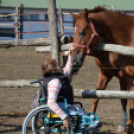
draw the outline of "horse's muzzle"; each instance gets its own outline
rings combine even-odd
[[[74,55],[72,58],[72,62],[74,66],[81,66],[83,64],[84,60],[84,58],[79,56],[75,57]]]

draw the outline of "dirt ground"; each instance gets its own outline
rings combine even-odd
[[[38,53],[35,51],[35,47],[11,47],[13,48],[6,49],[0,48],[0,80],[6,80],[29,79],[35,79],[40,78],[42,77],[41,72],[42,74],[40,67],[43,62],[47,59],[50,58],[50,53]],[[0,134],[21,134],[21,130],[23,122],[27,113],[31,110],[32,110],[31,104],[33,99],[33,94],[39,89],[37,88],[23,87],[25,88],[0,88]],[[101,99],[99,104],[98,106],[97,113],[101,121],[103,126],[102,127],[99,131],[98,134],[114,134],[118,133],[116,131],[121,120],[122,112],[120,101],[121,100],[115,99]],[[73,88],[78,89],[95,89],[97,84],[98,75],[98,71],[95,64],[94,59],[93,57],[87,57],[85,60],[83,67],[81,68],[77,75],[74,76],[72,82]],[[76,98],[74,99],[77,101],[81,101],[83,104],[85,111],[89,112],[91,107],[92,101],[92,99]],[[119,90],[119,84],[118,79],[114,78],[110,81],[110,82],[107,88],[107,90]]]

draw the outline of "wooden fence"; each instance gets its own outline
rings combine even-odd
[[[114,99],[112,98],[117,99],[134,99],[134,91],[113,91],[109,90],[111,91],[105,90],[94,90],[78,89],[74,89],[74,96],[78,97],[89,98],[105,98]],[[4,80],[2,81],[1,79],[0,84],[0,88],[15,88],[30,87],[37,87],[35,88],[39,87],[39,84],[38,83],[34,84],[30,84],[31,81],[34,81],[32,80],[27,80],[23,79],[25,80],[18,80],[14,81],[8,80],[4,81]]]
[[[93,50],[102,51],[108,51],[121,54],[122,55],[134,56],[134,47],[130,47],[119,45],[114,44],[110,44],[98,43],[98,45],[93,48]],[[41,46],[43,47],[39,46],[41,47],[36,47],[36,51],[39,52],[49,52],[50,50],[50,46]],[[61,51],[68,51],[72,44],[72,43],[69,44],[61,45],[60,48]]]
[[[4,36],[7,37],[5,36],[14,37],[17,39],[18,39],[18,32],[20,29],[21,33],[23,28],[21,27],[22,28],[18,28],[18,16],[19,10],[18,9],[20,8],[17,7],[15,7],[15,13],[9,14],[3,15],[5,14],[1,14],[1,17],[7,17],[12,16],[13,18],[13,23],[12,24],[0,23],[0,26],[6,26],[7,28],[0,28],[2,30],[1,35],[2,36]],[[20,12],[24,12],[22,11],[23,9],[23,4],[21,4],[20,9]],[[23,19],[20,19],[20,23],[23,23]],[[8,28],[9,26],[12,27],[11,26],[14,28]]]
[[[24,8],[22,4],[20,6],[20,13],[22,14],[18,14],[18,7],[16,7],[16,13],[11,14],[1,15],[3,17],[13,16],[15,22],[12,24],[0,24],[0,26],[7,26],[7,27],[6,29],[5,27],[4,30],[7,31],[5,30],[10,31],[12,30],[12,34],[15,34],[15,36],[17,40],[1,40],[0,45],[0,46],[4,46],[8,45],[13,46],[29,46],[29,45],[31,46],[38,45],[36,46],[41,45],[51,45],[51,39],[49,38],[50,40],[48,44],[48,37],[40,38],[26,39],[22,40],[23,33],[22,31],[23,27],[23,15],[27,15],[28,14],[23,14],[23,12]],[[64,36],[64,33],[67,33],[63,31],[65,30],[63,29],[73,29],[73,27],[67,27],[63,26],[63,16],[64,14],[69,15],[71,14],[67,13],[62,13],[60,6],[59,9],[59,13],[58,11],[59,18],[59,22],[61,37],[58,37],[59,43],[63,44],[67,43],[68,39],[68,38]],[[20,16],[20,28],[18,28],[18,16]],[[18,32],[20,29],[20,38],[21,40],[18,40]],[[8,26],[12,26],[15,28],[8,28],[9,27]],[[11,34],[8,34],[8,36],[11,36]],[[7,35],[7,32],[6,31],[6,35]],[[3,35],[5,34],[3,33],[2,33]],[[51,31],[53,31],[52,29]],[[36,40],[38,41],[35,41]],[[66,41],[63,41],[64,40]]]
[[[27,46],[32,45],[49,45],[51,44],[52,46],[52,39],[55,39],[55,37],[51,37],[47,38],[41,38],[33,39],[17,40],[2,40],[0,41],[0,45],[15,45],[13,46],[22,45],[24,46],[29,45]],[[126,55],[133,56],[134,54],[134,47],[129,47],[113,44],[101,44],[97,45],[94,49],[94,50],[103,51],[109,51],[117,53],[124,55]],[[63,26],[63,21],[61,9],[59,7],[59,13],[61,17],[60,21],[61,31],[62,35],[64,35],[64,28],[67,28]],[[60,46],[59,50],[61,51],[65,51],[69,50],[69,49],[72,44],[68,44],[64,45],[60,45],[59,48]],[[45,50],[50,51],[50,46],[47,46],[47,48],[45,47],[38,47],[35,49],[39,52],[43,52],[47,51]],[[51,2],[53,2],[53,0],[48,0]],[[16,9],[16,14],[18,11],[16,7]],[[66,43],[64,42],[64,40],[62,44]],[[65,38],[62,39],[65,40]],[[51,23],[50,26],[52,25]],[[53,5],[52,7],[54,7]],[[55,14],[56,16],[56,13]],[[57,56],[57,53],[56,54]]]

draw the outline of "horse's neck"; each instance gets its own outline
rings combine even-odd
[[[94,25],[99,28],[98,34],[99,33],[104,35],[102,36],[110,40],[110,42],[118,44],[127,45],[130,40],[134,26],[134,19],[130,17],[124,16],[120,14],[108,13],[101,12],[101,13],[92,14],[92,16],[91,14],[92,20]],[[103,34],[104,30],[107,33]],[[131,23],[130,21],[131,19]]]

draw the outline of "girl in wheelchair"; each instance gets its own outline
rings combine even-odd
[[[66,109],[65,106],[64,102],[60,99],[56,99],[59,97],[57,96],[62,96],[67,99],[68,106],[72,106],[76,108],[77,110],[78,115],[84,116],[88,116],[83,110],[83,109],[74,104],[73,105],[74,99],[73,94],[73,90],[68,79],[68,77],[70,74],[73,68],[73,66],[71,61],[70,54],[67,62],[64,68],[57,64],[56,60],[52,59],[50,59],[46,61],[42,64],[41,68],[43,72],[44,80],[43,80],[45,96],[43,97],[47,97],[47,104],[51,110],[59,116],[63,121],[64,128],[65,127],[69,127],[69,122],[68,115],[72,115],[76,113],[74,109],[72,108]],[[95,124],[95,126],[91,125],[88,126],[87,129],[89,132],[92,128],[96,127],[97,128],[100,124],[99,120],[94,122]],[[74,50],[75,48],[72,46],[69,51],[69,52]],[[91,120],[90,119],[86,119],[86,122],[91,122]],[[82,126],[84,124],[81,124],[81,128]]]

